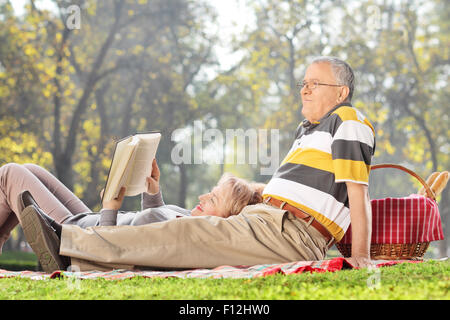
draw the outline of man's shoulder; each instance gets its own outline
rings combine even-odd
[[[343,105],[335,110],[332,114],[332,115],[336,115],[342,121],[347,121],[352,120],[359,121],[363,121],[365,120],[365,116],[358,110],[352,106],[350,105]]]
[[[344,105],[334,110],[336,111],[332,112],[332,116],[336,117],[340,120],[339,124],[350,121],[355,121],[364,125],[368,126],[374,132],[374,128],[370,122],[361,111],[350,105]]]

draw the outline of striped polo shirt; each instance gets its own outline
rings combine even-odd
[[[368,185],[371,160],[375,149],[375,139],[374,128],[362,114],[348,103],[344,103],[336,106],[317,122],[308,125],[301,124],[298,129],[292,147],[263,191],[263,198],[272,197],[284,201],[298,208],[311,215],[325,227],[339,241],[344,235],[350,223],[350,215],[348,195],[345,182],[349,181],[362,184]]]

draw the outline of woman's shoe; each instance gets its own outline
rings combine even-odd
[[[42,217],[44,217],[48,223],[56,232],[59,238],[61,237],[62,230],[62,226],[52,218],[45,213],[39,206],[29,191],[25,190],[19,196],[19,207],[23,208],[23,209],[31,205],[32,205],[36,208],[37,208]]]
[[[51,273],[57,270],[65,270],[69,265],[68,258],[59,255],[60,244],[60,240],[55,231],[41,214],[40,209],[32,205],[28,205],[20,214],[20,219],[25,236],[28,242],[35,253],[41,265],[45,272]]]

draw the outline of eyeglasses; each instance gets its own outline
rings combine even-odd
[[[313,80],[311,81],[307,81],[299,82],[297,85],[297,87],[301,88],[306,87],[306,89],[311,90],[317,89],[315,88],[320,85],[325,86],[340,87],[344,85],[328,84],[324,83],[320,83],[318,80]]]

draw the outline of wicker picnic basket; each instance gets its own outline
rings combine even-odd
[[[417,243],[394,244],[390,243],[371,244],[370,251],[371,259],[376,260],[422,260],[425,253],[429,246],[430,242],[419,242]],[[380,164],[376,165],[372,165],[371,170],[382,168],[393,168],[401,170],[408,173],[417,179],[422,184],[425,189],[427,196],[428,197],[435,201],[436,197],[428,184],[416,173],[400,165],[394,164]],[[351,244],[346,244],[337,242],[336,246],[341,254],[345,257],[351,257]]]

